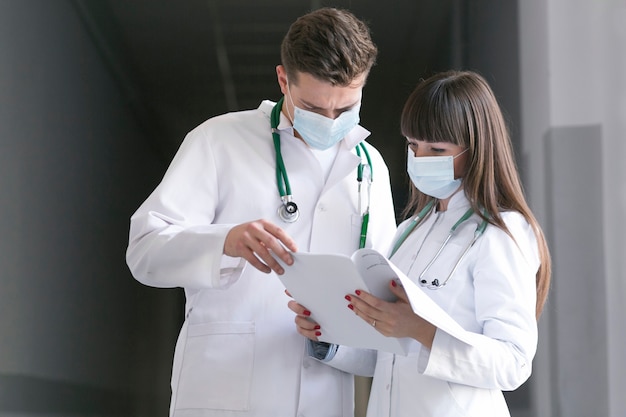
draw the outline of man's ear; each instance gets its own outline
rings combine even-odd
[[[283,65],[277,65],[276,70],[277,78],[281,91],[283,95],[287,95],[287,84],[288,80],[286,71]]]

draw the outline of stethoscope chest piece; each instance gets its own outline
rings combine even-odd
[[[270,122],[272,135],[276,156],[276,170],[277,186],[282,203],[278,208],[278,215],[281,220],[287,223],[292,223],[297,221],[300,215],[298,207],[292,200],[291,189],[281,151],[280,134],[278,130],[281,109],[284,101],[284,96],[273,107],[270,118]],[[372,179],[372,166],[370,157],[366,147],[363,143],[359,143],[356,148],[356,152],[359,157],[361,156],[361,148],[365,155],[369,169],[368,188],[368,196],[367,207],[363,216],[360,244],[364,247],[369,219],[369,189]],[[363,179],[364,164],[358,164],[357,180],[359,185],[359,212],[361,208],[360,203],[361,183]]]
[[[300,213],[296,204],[289,198],[291,196],[284,196],[282,199],[283,203],[278,209],[278,214],[281,219],[285,222],[292,223],[298,220]]]

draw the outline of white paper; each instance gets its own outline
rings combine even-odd
[[[319,339],[326,342],[354,347],[376,349],[406,355],[412,339],[387,337],[378,332],[371,324],[367,323],[350,310],[345,295],[352,294],[358,289],[364,290],[378,297],[389,301],[395,299],[388,287],[390,280],[398,278],[406,291],[413,311],[440,329],[466,343],[471,344],[474,335],[466,331],[443,310],[412,281],[380,253],[371,249],[359,249],[351,257],[335,254],[293,253],[294,263],[290,266],[283,264],[286,273],[278,276],[294,299],[311,311],[311,319],[320,324],[322,335]]]
[[[379,280],[379,277],[387,277],[391,276],[400,280],[406,292],[413,311],[421,317],[443,331],[468,344],[473,345],[475,337],[472,333],[465,330],[434,301],[425,293],[419,285],[415,283],[403,273],[389,260],[379,253],[371,249],[362,249],[357,251],[353,254],[359,273],[363,275],[366,281],[373,280]],[[376,262],[375,268],[370,264],[364,261],[371,259],[373,263],[376,256]],[[358,264],[359,260],[364,264],[361,268]],[[384,282],[387,284],[389,279]]]

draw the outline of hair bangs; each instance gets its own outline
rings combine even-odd
[[[407,100],[403,110],[401,120],[401,132],[405,137],[428,142],[445,142],[463,146],[467,146],[468,140],[467,125],[468,121],[466,107],[451,91],[454,87],[448,80],[444,79],[434,83],[422,82]]]

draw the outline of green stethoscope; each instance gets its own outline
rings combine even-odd
[[[420,285],[429,289],[434,290],[438,289],[446,285],[446,284],[457,269],[460,263],[473,245],[484,232],[489,222],[485,219],[478,225],[470,242],[464,249],[454,266],[443,282],[436,278],[429,282],[425,277],[427,272],[438,258],[447,244],[455,233],[458,227],[465,221],[471,217],[474,212],[473,208],[469,208],[451,228],[446,238],[430,262],[426,266],[418,278]],[[396,242],[389,257],[391,258],[417,226],[431,210],[437,200],[432,200],[423,208],[411,222],[400,236]]]
[[[279,216],[284,222],[291,223],[296,221],[299,217],[299,211],[297,206],[293,199],[287,173],[282,156],[280,140],[280,135],[278,129],[280,118],[280,114],[284,100],[284,96],[276,104],[272,110],[270,119],[273,139],[276,155],[276,169],[277,185],[282,204],[278,209]],[[373,170],[370,155],[363,142],[357,145],[356,150],[357,156],[361,157],[361,150],[365,156],[368,164],[359,163],[357,170],[357,177],[359,200],[359,212],[361,212],[362,204],[362,194],[361,189],[365,171],[370,172],[367,176],[367,198],[365,210],[362,216],[361,230],[359,241],[359,248],[364,248],[366,240],[369,221],[369,215],[371,184],[373,179]]]

